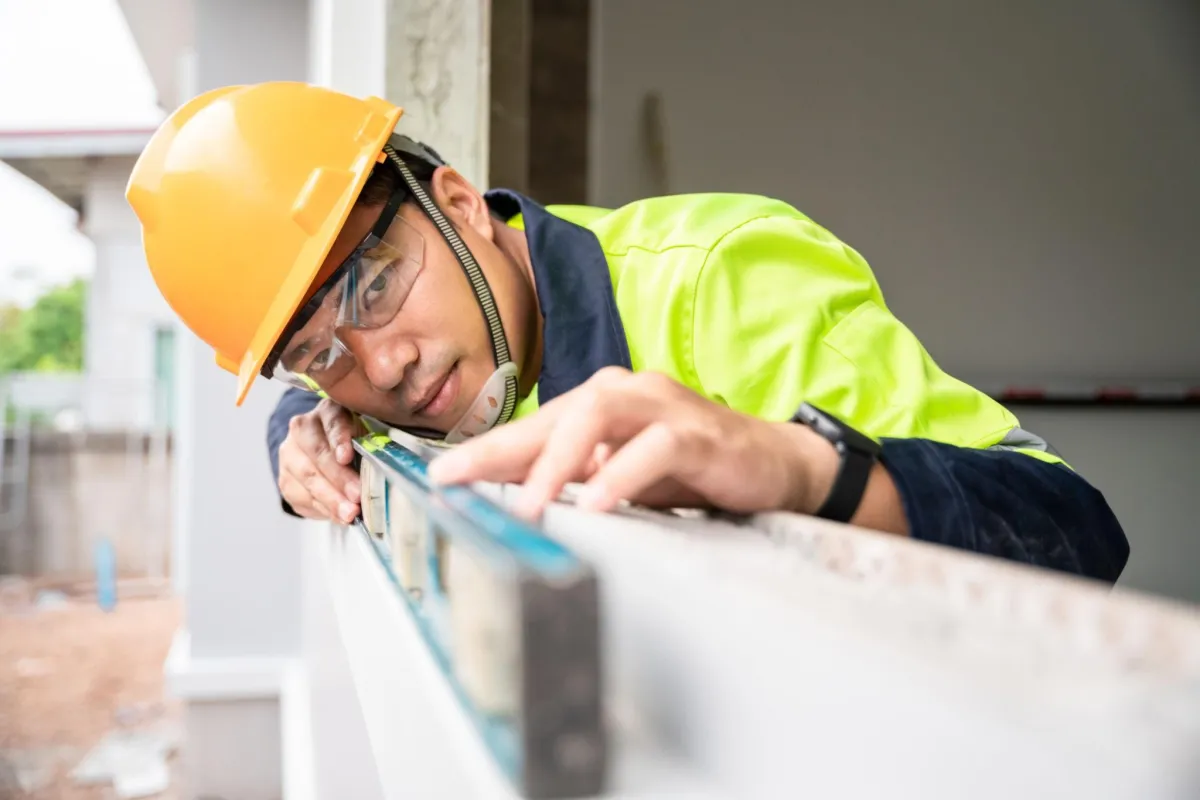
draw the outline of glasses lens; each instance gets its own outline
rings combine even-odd
[[[354,263],[350,264],[342,291],[342,303],[336,326],[340,333],[345,329],[370,329],[383,327],[392,321],[402,308],[421,270],[423,254],[423,240],[413,227],[397,216],[382,240],[371,241]]]
[[[424,248],[423,238],[415,228],[397,215],[382,238],[369,236],[338,271],[323,299],[303,327],[292,336],[276,366],[274,377],[289,384],[314,391],[330,388],[353,370],[356,362],[343,337],[352,331],[380,328],[390,323],[401,310],[421,270]]]

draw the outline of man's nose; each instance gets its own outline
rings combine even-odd
[[[415,362],[418,356],[415,346],[404,340],[371,334],[382,332],[356,331],[347,336],[343,336],[343,342],[361,366],[371,386],[378,391],[387,392],[394,390],[401,384],[410,365]]]

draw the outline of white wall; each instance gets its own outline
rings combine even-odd
[[[298,651],[300,562],[294,543],[296,522],[281,512],[265,445],[267,419],[283,389],[279,385],[259,379],[243,407],[235,407],[236,377],[216,367],[211,349],[190,334],[180,337],[179,438],[181,528],[186,541],[188,620],[194,657],[263,655]],[[276,79],[304,80],[307,72],[307,5],[299,0],[257,0],[252,4],[231,0],[203,0],[196,5],[196,53],[194,94],[224,85]]]
[[[357,96],[386,96],[385,72],[387,39],[387,0],[310,0],[310,81]]]
[[[82,404],[82,380],[78,374],[69,373],[22,372],[14,374],[10,373],[0,385],[0,398],[7,392],[7,400],[16,407],[41,413],[54,414],[64,410],[78,410]]]
[[[85,371],[83,405],[85,424],[92,430],[147,429],[154,424],[155,377],[154,348],[156,328],[174,325],[172,313],[153,283],[141,248],[140,227],[123,194],[135,159],[108,157],[99,160],[90,171],[84,201],[83,229],[95,245],[95,267],[88,294],[85,318]]]
[[[1194,319],[1200,288],[1194,216],[1200,205],[1200,53],[1194,43],[1200,10],[1167,0],[965,3],[948,0],[810,2],[691,0],[599,0],[595,6],[591,180],[594,203],[617,204],[654,191],[640,126],[642,97],[652,90],[663,96],[669,192],[729,190],[767,193],[789,200],[861,251],[876,271],[893,310],[915,330],[942,365],[964,379],[1001,385],[1063,379],[1089,382],[1175,380],[1200,384],[1200,327]],[[1117,417],[1124,432],[1116,436],[1106,416],[1033,417],[1048,424],[1081,470],[1105,476],[1104,487],[1116,498],[1133,498],[1164,454],[1197,450],[1200,431],[1193,423],[1177,429],[1136,413]],[[1183,499],[1200,489],[1196,469],[1172,475],[1180,490],[1163,494],[1164,506],[1149,517],[1119,499],[1134,551],[1129,577],[1145,587],[1181,590],[1176,543],[1194,535],[1193,514]],[[1200,600],[1200,578],[1192,577],[1189,596]]]
[[[247,798],[280,798],[279,764],[281,759],[280,710],[276,702],[262,700],[240,700],[228,703],[191,704],[186,710],[185,717],[189,735],[184,753],[185,778],[189,786],[203,786],[203,793],[196,797]]]
[[[596,200],[616,204],[643,191],[637,142],[639,101],[647,89],[664,92],[672,191],[724,189],[770,193],[791,201],[861,250],[880,276],[889,299],[948,368],[985,377],[1182,378],[1200,375],[1200,328],[1192,318],[1200,286],[1195,264],[1194,208],[1200,207],[1200,88],[1189,31],[1168,0],[1065,0],[1058,3],[848,0],[839,3],[697,0],[601,0],[599,8],[599,76],[593,116],[596,154],[591,168]]]
[[[174,586],[185,595],[186,629],[178,638],[167,673],[187,703],[188,745],[199,765],[189,777],[189,796],[209,795],[261,800],[282,796],[282,773],[278,688],[284,670],[301,652],[302,561],[298,539],[303,531],[298,521],[282,513],[266,449],[267,420],[283,387],[260,378],[241,407],[235,406],[236,377],[216,367],[212,350],[187,330],[177,337],[177,499]],[[181,73],[190,82],[179,101],[220,86],[272,80],[303,80],[307,77],[308,9],[304,0],[196,0],[194,52],[181,54]],[[217,692],[205,684],[213,675],[222,677]]]
[[[1120,581],[1121,585],[1155,592],[1200,603],[1200,527],[1195,524],[1194,501],[1200,491],[1200,472],[1196,466],[1196,453],[1200,438],[1200,410],[1176,409],[1118,410],[1097,408],[1080,410],[1048,409],[1025,409],[1021,415],[1023,424],[1047,437],[1055,446],[1070,456],[1071,464],[1105,495],[1107,501],[1123,524],[1131,543],[1130,559]]]

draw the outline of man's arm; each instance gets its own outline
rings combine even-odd
[[[578,497],[579,506],[605,512],[625,500],[666,507],[713,506],[739,513],[779,509],[814,514],[830,491],[840,463],[833,445],[805,425],[769,422],[728,409],[661,375],[629,372],[612,368],[549,403],[530,416],[495,429],[434,460],[430,477],[443,483],[514,482],[525,484],[513,511],[534,518],[572,481],[586,482]],[[1014,451],[981,451],[914,439],[884,439],[881,462],[874,467],[853,524],[1112,582],[1119,576],[1130,551],[1120,527],[1101,495],[1067,468]]]
[[[800,216],[775,215],[753,220],[728,233],[709,255],[696,280],[692,350],[698,386],[707,397],[742,412],[777,421],[789,417],[802,400],[810,402],[874,438],[888,441],[883,458],[896,484],[910,536],[1110,580],[1118,576],[1129,554],[1125,536],[1100,493],[1068,468],[1020,452],[981,449],[999,443],[1019,422],[1004,406],[941,371],[912,331],[889,312],[871,269],[859,255],[821,227]],[[855,518],[856,524],[885,529],[893,527]]]
[[[1126,535],[1101,493],[1069,468],[1014,451],[961,448],[922,439],[884,439],[881,460],[894,482],[912,538],[1112,582],[1120,576],[1131,552]]]

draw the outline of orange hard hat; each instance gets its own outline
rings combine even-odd
[[[378,97],[362,99],[304,83],[270,82],[212,90],[187,102],[162,123],[136,162],[125,195],[140,221],[146,258],[156,286],[184,324],[215,350],[217,363],[238,376],[237,399],[239,406],[295,311],[310,294],[319,270],[403,111]]]

